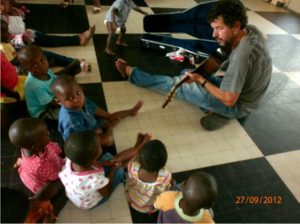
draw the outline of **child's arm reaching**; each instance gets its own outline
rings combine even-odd
[[[51,181],[43,186],[31,199],[42,200],[40,201],[50,200],[62,190],[64,189],[64,186],[59,178],[57,180],[53,181]]]
[[[111,165],[110,171],[108,176],[109,182],[106,186],[98,190],[103,197],[105,197],[109,196],[112,192],[113,188],[112,190],[112,182],[115,172],[119,166],[118,162],[117,164],[116,162],[112,167]]]
[[[127,167],[127,163],[136,155],[137,155],[145,143],[146,143],[151,140],[152,135],[148,133],[144,134],[138,133],[137,138],[137,140],[135,144],[132,148],[127,149],[121,152],[115,156],[114,160],[118,162],[122,163],[123,167]]]
[[[19,168],[21,166],[22,162],[22,158],[20,156],[15,163],[14,166],[14,168]]]

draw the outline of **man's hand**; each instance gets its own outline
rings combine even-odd
[[[191,73],[187,71],[186,71],[183,77],[181,78],[184,79],[187,77],[189,78],[184,82],[189,83],[194,83],[192,82],[203,83],[205,80],[205,78],[201,75],[197,73]]]

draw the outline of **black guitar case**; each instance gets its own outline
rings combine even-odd
[[[217,50],[218,44],[212,37],[213,30],[207,20],[207,15],[213,4],[218,0],[204,0],[197,5],[181,12],[168,13],[149,15],[144,17],[144,30],[147,32],[182,33],[186,33],[198,38],[198,40],[173,38],[171,36],[150,34],[143,34],[141,37],[141,46],[151,48],[164,50],[168,52],[178,50],[176,49],[182,48],[188,52],[198,57],[206,57]]]

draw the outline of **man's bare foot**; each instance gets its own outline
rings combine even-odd
[[[127,47],[129,45],[127,44],[126,43],[117,41],[116,44],[118,45]]]
[[[116,55],[115,54],[110,48],[105,48],[104,52],[109,55],[112,56]]]
[[[138,101],[136,105],[131,109],[130,110],[130,114],[129,112],[130,116],[135,116],[143,105],[144,102],[140,100],[141,101]]]
[[[80,36],[80,44],[81,46],[85,46],[90,40],[94,35],[95,31],[95,25],[91,27],[86,31],[81,34],[80,34],[79,38]]]
[[[118,58],[116,62],[116,68],[120,73],[122,77],[123,79],[124,77],[124,79],[129,77],[132,71],[132,67],[124,60],[120,58]]]

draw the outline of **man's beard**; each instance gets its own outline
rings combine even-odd
[[[228,55],[230,55],[230,54],[232,50],[232,46],[231,42],[227,42],[222,46],[220,46],[221,50],[224,52]]]

